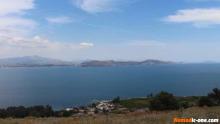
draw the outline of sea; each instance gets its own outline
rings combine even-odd
[[[56,109],[60,109],[77,106],[87,105],[100,100],[109,100],[118,96],[124,99],[136,97],[145,97],[151,93],[155,94],[161,91],[166,91],[172,93],[177,96],[196,96],[205,95],[214,88],[220,88],[220,64],[168,64],[166,65],[153,65],[125,66],[103,67],[22,67],[0,68],[0,108],[3,108],[11,106],[19,106],[50,105]]]

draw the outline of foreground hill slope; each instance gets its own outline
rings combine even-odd
[[[15,119],[0,119],[0,124],[171,124],[173,123],[173,119],[174,117],[191,118],[196,118],[196,119],[200,118],[204,118],[211,119],[220,118],[220,107],[206,107],[202,108],[196,107],[192,107],[194,108],[190,108],[182,110],[176,111],[156,112],[147,112],[149,111],[143,112],[133,112],[126,114],[119,114],[99,115],[95,116],[79,117],[59,118],[35,118]]]

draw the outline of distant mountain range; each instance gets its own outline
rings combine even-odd
[[[69,62],[60,60],[47,58],[43,57],[35,56],[25,56],[25,57],[9,58],[4,59],[0,59],[0,67],[26,67],[43,66],[73,66],[76,65],[72,62]]]
[[[174,62],[164,61],[156,60],[152,60],[138,61],[140,62],[136,61],[115,61],[111,60],[107,61],[100,61],[95,60],[91,61],[83,62],[81,64],[82,67],[88,67],[92,66],[96,67],[103,66],[118,66],[133,65],[148,65],[163,64],[174,64]]]
[[[116,66],[133,65],[145,65],[162,64],[173,64],[173,62],[156,60],[152,60],[140,61],[141,62],[135,61],[115,61],[111,60],[107,61],[100,61],[96,60],[86,61],[79,64],[69,61],[65,61],[54,59],[47,58],[43,57],[35,56],[24,56],[26,57],[8,58],[4,59],[0,59],[0,67],[33,67],[50,66],[74,66],[91,67],[95,67],[112,66]]]

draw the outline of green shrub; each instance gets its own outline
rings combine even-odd
[[[213,100],[214,104],[216,105],[220,105],[220,89],[216,88],[214,88],[211,93],[208,94],[209,99]]]
[[[179,102],[179,104],[180,108],[184,108],[185,109],[191,107],[193,105],[188,104],[190,103],[186,101],[183,101]]]
[[[174,110],[179,109],[179,105],[176,99],[173,95],[174,94],[171,94],[167,92],[161,92],[154,97],[152,99],[150,102],[150,107],[149,105],[150,110]]]
[[[198,105],[201,106],[216,106],[220,105],[220,89],[216,88],[215,88],[211,91],[213,92],[211,92],[206,96],[201,97],[199,100]]]
[[[203,106],[214,106],[214,104],[212,100],[208,97],[206,96],[204,96],[200,98],[198,102],[198,106],[202,107]]]
[[[120,103],[120,97],[119,96],[115,98],[112,100],[112,103],[116,103],[114,104],[119,103]]]

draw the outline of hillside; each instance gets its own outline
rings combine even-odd
[[[117,61],[111,60],[107,61],[91,60],[93,61],[88,61],[81,63],[81,66],[84,67],[90,67],[91,65],[91,67],[95,66],[93,67],[106,66],[119,66],[134,65],[147,65],[162,64],[173,64],[174,62],[165,61],[157,60],[153,60],[137,61]]]
[[[146,112],[140,111],[133,112],[126,114],[112,114],[106,115],[86,116],[78,117],[58,118],[34,118],[16,119],[0,119],[0,123],[3,124],[172,124],[173,122],[173,118],[175,117],[190,118],[194,118],[196,119],[201,118],[214,119],[219,118],[220,112],[220,107],[206,107],[202,108],[195,107],[182,110],[176,111],[156,112],[152,112],[144,111]]]
[[[43,57],[35,56],[24,56],[26,57],[22,57],[10,58],[0,59],[0,67],[24,67],[41,66],[72,66],[75,64],[71,62],[68,62],[60,60],[47,58]]]
[[[101,61],[99,60],[85,61],[78,64],[75,63],[77,62],[70,61],[66,61],[55,59],[48,58],[37,56],[26,56],[22,57],[8,58],[0,59],[0,67],[26,67],[45,66],[75,66],[77,65],[83,67],[96,67],[115,66],[126,66],[141,65],[145,65],[164,64],[172,64],[175,62],[164,61],[158,60],[154,60],[136,61],[117,61],[111,60]]]

